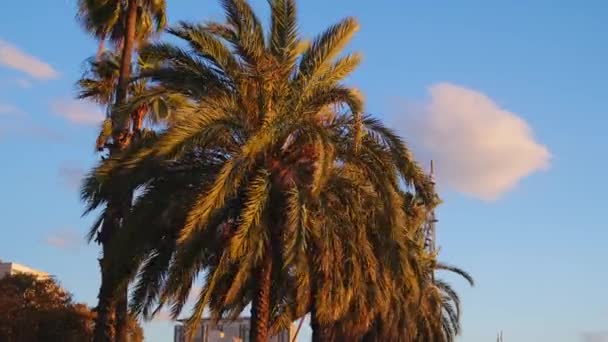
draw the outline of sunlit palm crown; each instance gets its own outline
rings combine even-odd
[[[78,12],[77,16],[83,27],[87,31],[102,43],[108,39],[117,46],[121,46],[125,35],[128,0],[78,0]],[[136,30],[136,41],[140,44],[147,41],[148,38],[155,33],[160,33],[166,24],[166,7],[165,0],[136,0],[138,5]]]
[[[375,119],[364,115],[364,102],[359,92],[341,83],[360,63],[360,54],[340,55],[359,26],[351,17],[333,26],[308,44],[298,35],[294,0],[271,0],[270,29],[266,32],[245,0],[223,0],[227,22],[197,24],[181,23],[168,32],[182,39],[187,48],[165,42],[144,46],[140,55],[158,66],[141,72],[141,77],[154,83],[154,90],[132,97],[133,102],[161,94],[185,97],[183,105],[176,109],[176,119],[165,131],[99,166],[86,181],[82,193],[91,210],[103,204],[112,187],[123,186],[142,189],[119,241],[129,247],[121,254],[133,263],[125,269],[133,276],[134,265],[143,264],[136,278],[132,309],[147,316],[155,304],[171,304],[174,317],[181,313],[197,275],[204,275],[203,290],[199,293],[190,322],[196,324],[207,307],[214,316],[237,316],[252,299],[255,274],[266,254],[273,257],[272,315],[275,330],[310,311],[312,303],[321,322],[333,322],[343,318],[367,327],[382,312],[386,312],[394,295],[397,278],[401,289],[421,292],[415,273],[422,272],[413,260],[421,250],[416,244],[417,225],[409,212],[414,202],[430,208],[436,203],[433,187],[399,137]],[[316,290],[311,303],[311,287]]]

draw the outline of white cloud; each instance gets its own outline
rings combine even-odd
[[[581,341],[584,342],[608,342],[608,331],[602,331],[598,332],[591,332],[583,333],[581,337]]]
[[[105,117],[104,113],[96,106],[81,101],[67,100],[60,100],[51,104],[51,109],[54,114],[62,117],[75,124],[84,125],[94,125],[103,121]]]
[[[67,186],[69,189],[74,190],[78,189],[83,178],[85,173],[85,169],[72,163],[66,163],[61,164],[58,171],[59,176],[63,184]]]
[[[483,200],[494,200],[517,185],[520,180],[534,172],[549,168],[550,153],[547,148],[535,140],[532,130],[526,122],[516,114],[500,107],[490,98],[479,91],[448,83],[439,83],[430,87],[430,99],[419,106],[410,106],[404,116],[398,118],[398,124],[407,141],[414,143],[418,157],[433,159],[436,163],[437,179],[458,191]]]
[[[49,245],[58,249],[65,250],[73,250],[77,249],[84,243],[83,236],[78,232],[74,230],[68,229],[63,229],[52,232],[45,238],[45,242]]]
[[[39,140],[43,140],[47,142],[65,142],[66,138],[63,134],[45,125],[40,124],[35,121],[19,108],[12,105],[0,104],[0,140],[7,137],[25,137],[29,139]]]
[[[26,53],[10,43],[2,40],[0,40],[0,64],[10,68],[18,70],[25,73],[34,78],[39,79],[54,79],[60,75],[53,67],[37,58]]]

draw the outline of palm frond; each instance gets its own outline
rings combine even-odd
[[[306,78],[314,78],[325,71],[329,67],[329,63],[337,56],[350,40],[354,34],[359,29],[359,25],[354,18],[347,18],[339,23],[332,26],[317,38],[313,42],[307,51],[303,55],[300,64],[300,69],[301,77]]]

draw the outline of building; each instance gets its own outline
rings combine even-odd
[[[194,336],[193,342],[249,342],[250,318],[239,318],[234,321],[220,321],[216,326],[210,319],[203,319],[199,327]],[[285,330],[270,339],[270,342],[291,342],[295,336],[296,329],[293,325],[287,330]],[[174,327],[174,342],[186,342],[186,335],[185,326],[181,324]]]
[[[0,278],[10,275],[23,274],[29,274],[34,276],[39,279],[44,279],[50,277],[48,273],[33,269],[26,266],[11,262],[4,262],[0,259]]]

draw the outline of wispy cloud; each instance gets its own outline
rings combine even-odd
[[[0,116],[22,116],[24,113],[21,109],[16,106],[9,104],[4,104],[0,103]]]
[[[581,342],[608,342],[608,329],[607,331],[603,331],[589,332],[583,333],[581,337]]]
[[[448,83],[439,83],[430,87],[430,100],[420,105],[409,105],[404,114],[397,119],[398,126],[408,142],[413,142],[418,155],[436,161],[438,180],[463,193],[485,200],[494,200],[517,185],[521,179],[535,172],[549,167],[550,153],[546,147],[537,142],[529,125],[518,115],[500,107],[490,98],[479,91]]]
[[[29,122],[16,128],[15,133],[19,135],[23,136],[55,143],[63,143],[67,140],[65,135],[58,131],[40,124],[33,122]]]
[[[94,125],[103,121],[105,117],[104,113],[96,106],[81,101],[67,100],[59,100],[51,103],[51,111],[56,115],[64,118],[72,123],[80,125]]]
[[[60,229],[52,232],[47,235],[45,239],[46,244],[61,250],[68,251],[76,250],[77,249],[84,244],[84,240],[82,234],[75,230],[71,229]]]
[[[28,54],[9,42],[0,39],[0,64],[5,66],[25,73],[34,78],[43,80],[56,78],[60,75],[52,66],[34,56]]]
[[[18,78],[20,79],[16,79],[15,81],[18,86],[25,89],[29,88],[33,85],[31,83],[28,79],[22,78]]]
[[[79,166],[74,163],[70,162],[64,162],[59,166],[58,174],[63,184],[71,190],[77,190],[79,187],[83,177],[85,173],[85,169],[83,167]]]
[[[5,89],[11,89],[15,87],[15,86],[22,89],[28,89],[32,87],[32,83],[30,79],[23,77],[24,78],[21,77],[17,78],[4,78],[0,79],[0,88]]]
[[[65,136],[56,130],[40,124],[35,121],[17,107],[9,105],[4,105],[0,110],[0,140],[9,137],[23,137],[30,138],[34,140],[42,140],[48,142],[65,142]]]

